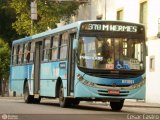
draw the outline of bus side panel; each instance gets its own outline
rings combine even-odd
[[[34,65],[26,65],[25,72],[26,70],[26,74],[27,76],[26,77],[28,81],[29,87],[29,91],[30,95],[33,95],[33,89],[34,75]]]
[[[61,62],[57,62],[47,63],[42,63],[41,67],[40,80],[41,78],[40,83],[40,95],[42,96],[55,97],[56,93],[55,95],[56,92],[55,89],[56,91],[56,85],[57,79],[59,76],[62,80],[65,91],[65,97],[67,94],[67,62],[65,61]],[[60,68],[60,64],[62,65]]]
[[[53,71],[52,69],[54,68],[54,64],[56,67],[56,62],[55,64],[53,63],[42,63],[41,65],[40,80],[40,95],[43,96],[55,97],[55,88],[54,90],[56,81],[57,77],[56,79],[53,75]]]
[[[59,73],[60,77],[62,80],[64,92],[64,97],[67,97],[67,88],[68,90],[67,85],[67,72],[68,66],[67,62],[69,61],[60,61],[59,66]]]
[[[33,94],[33,69],[32,65],[26,65],[22,66],[15,66],[11,67],[11,81],[10,79],[11,85],[11,91],[16,91],[17,95],[19,95],[23,94],[23,90],[24,80],[26,79],[28,80],[29,88],[30,91],[29,91],[32,96]]]
[[[24,80],[27,76],[26,71],[27,73],[26,68],[25,66],[13,66],[11,72],[12,70],[11,79],[11,89],[12,91],[16,91],[17,94],[22,94],[23,92],[23,86]]]

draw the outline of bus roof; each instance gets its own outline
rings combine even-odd
[[[81,23],[88,22],[116,22],[127,23],[131,23],[137,25],[142,25],[142,24],[131,22],[121,21],[107,20],[109,21],[105,20],[82,20],[84,21],[79,21],[69,24],[59,27],[54,29],[48,30],[44,32],[39,33],[34,35],[19,39],[13,41],[12,45],[14,45],[20,43],[28,42],[34,39],[42,38],[43,36],[47,36],[51,35],[55,33],[59,33],[59,32],[68,30],[74,28],[75,28],[79,29],[79,25],[80,27]]]
[[[35,39],[42,38],[44,36],[48,36],[55,33],[61,32],[62,30],[65,31],[73,28],[77,28],[78,26],[81,22],[80,21],[78,22],[73,23],[63,26],[59,27],[54,29],[48,30],[44,32],[40,33],[30,36],[16,40],[13,41],[13,45],[19,43],[27,42],[32,40]]]

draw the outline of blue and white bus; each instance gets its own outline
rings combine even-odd
[[[144,99],[145,95],[145,30],[144,26],[140,24],[120,21],[97,21],[80,21],[73,23],[51,30],[17,40],[13,41],[12,50],[12,57],[10,71],[11,76],[10,79],[10,89],[18,94],[22,94],[26,103],[39,103],[42,98],[59,98],[60,107],[68,107],[72,105],[78,105],[80,101],[109,101],[112,110],[121,110],[125,99]]]

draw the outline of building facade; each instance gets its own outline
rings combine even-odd
[[[89,1],[85,3],[80,6],[78,14],[74,19],[75,21],[80,20],[94,20],[98,19],[107,20],[122,20],[132,22],[141,23],[145,25],[146,29],[146,31],[148,54],[146,57],[146,95],[145,100],[146,102],[155,103],[160,103],[160,74],[160,36],[156,34],[160,33],[160,11],[159,13],[160,5],[160,0],[109,0],[87,0]]]

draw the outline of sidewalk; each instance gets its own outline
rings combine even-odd
[[[124,106],[129,107],[127,106],[140,107],[154,108],[160,108],[160,104],[156,103],[147,103],[144,101],[138,101],[134,100],[134,101],[127,100],[124,102]]]
[[[160,104],[156,103],[147,103],[144,101],[130,100],[126,99],[128,100],[125,100],[124,105],[124,107],[131,107],[144,108],[142,107],[147,108],[156,108],[160,109]],[[107,105],[105,104],[109,105],[111,103],[107,102],[93,102],[90,104],[95,104],[99,105],[97,104],[102,105]]]
[[[7,100],[23,100],[23,97],[4,97],[0,96],[0,100],[6,99]]]

